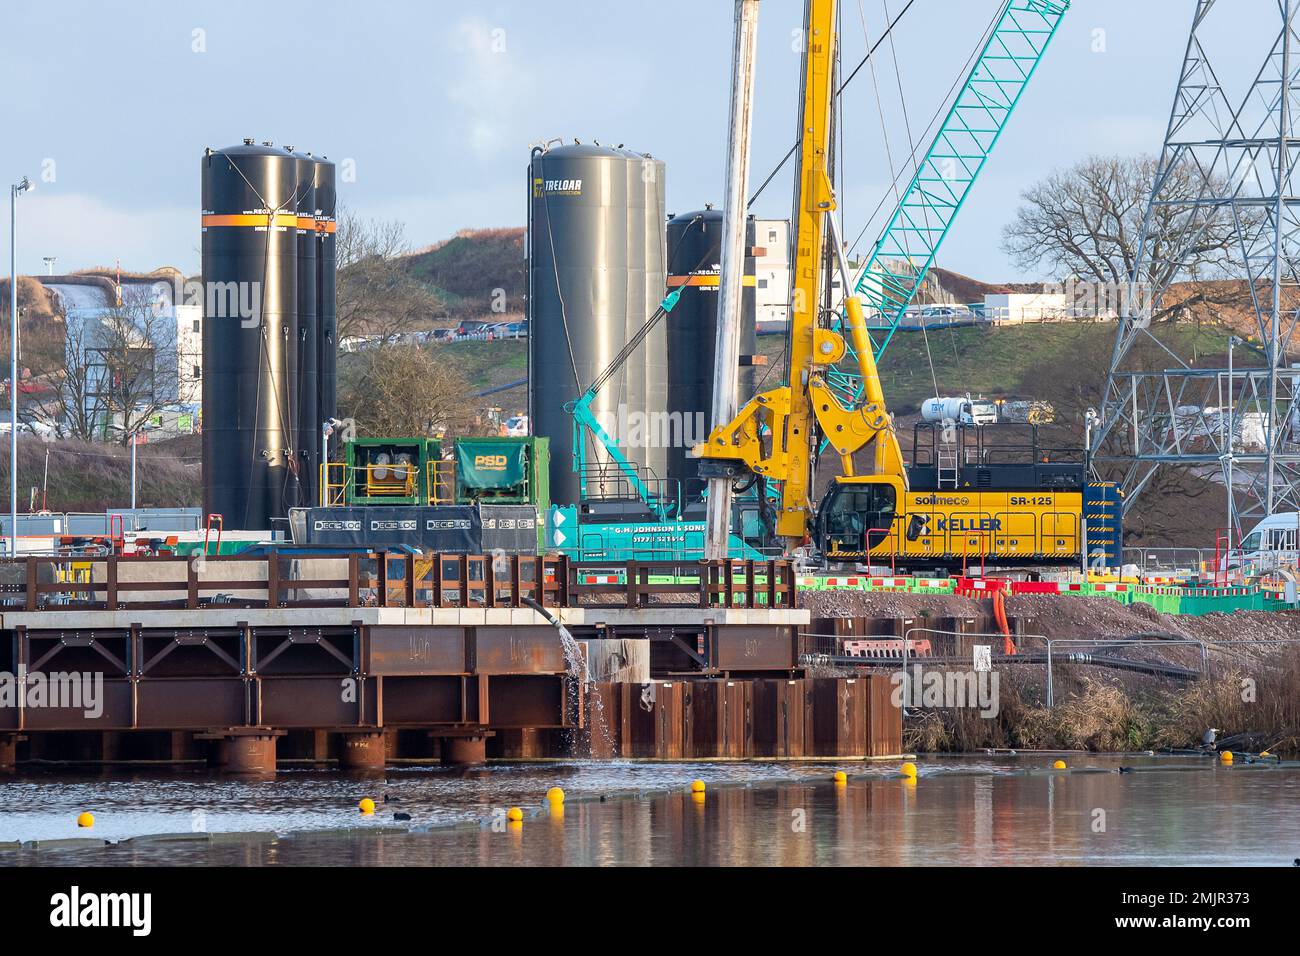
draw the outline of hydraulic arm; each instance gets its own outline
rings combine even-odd
[[[824,258],[828,237],[833,244],[846,289],[850,279],[835,214],[836,202],[829,171],[829,156],[837,0],[809,0],[805,35],[795,231],[787,384],[762,392],[747,403],[732,421],[715,428],[695,453],[701,460],[701,475],[712,477],[753,473],[781,482],[775,532],[788,544],[799,545],[805,538],[813,508],[817,431],[825,435],[840,460],[843,475],[855,475],[853,455],[874,442],[873,474],[895,478],[906,488],[906,472],[884,399],[861,305],[853,295],[845,301],[845,330],[852,342],[863,387],[863,402],[853,407],[845,406],[826,383],[827,371],[846,356],[846,338],[818,319],[825,279]]]
[[[579,479],[581,493],[585,498],[588,486],[587,449],[586,431],[590,433],[640,500],[661,520],[676,515],[681,503],[678,496],[665,497],[661,491],[653,490],[645,481],[638,466],[629,461],[617,443],[606,431],[592,410],[592,405],[603,387],[645,340],[658,322],[672,310],[683,292],[678,288],[668,292],[657,309],[578,399],[565,405],[565,410],[573,417],[573,468]]]

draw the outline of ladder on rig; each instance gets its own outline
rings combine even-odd
[[[936,467],[937,487],[942,488],[956,489],[958,485],[959,470],[958,455],[955,444],[943,443],[937,449]]]

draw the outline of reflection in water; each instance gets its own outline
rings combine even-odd
[[[336,774],[281,775],[262,791],[220,780],[152,780],[154,796],[176,804],[207,793],[209,829],[223,830],[221,800],[234,795],[248,802],[232,813],[250,829],[277,829],[282,836],[165,841],[132,840],[97,849],[0,851],[3,863],[295,865],[984,865],[1046,863],[1077,865],[1287,864],[1300,854],[1300,766],[1223,768],[1207,761],[1148,760],[1135,773],[1114,773],[1119,762],[1137,763],[1141,758],[1077,758],[1077,772],[1047,772],[1040,761],[940,760],[922,764],[920,781],[898,780],[891,765],[513,765],[458,775],[426,771],[390,772],[383,784],[421,824],[462,821],[422,832],[378,832],[390,820],[382,808],[367,834],[283,833],[297,826],[358,827],[361,820],[338,809],[345,796],[353,807],[358,786],[378,794],[374,782],[352,782]],[[123,803],[146,795],[148,779],[73,783],[96,792],[100,821],[115,815],[101,808],[108,793]],[[491,825],[491,808],[514,802],[526,808],[522,825]],[[19,807],[13,789],[65,786],[47,779],[0,784],[5,807]],[[555,816],[540,805],[546,787],[560,781],[570,798]],[[646,796],[596,796],[637,787],[665,789]],[[1,839],[15,838],[13,813],[0,814]],[[703,797],[689,793],[689,780],[697,776],[710,781]],[[837,767],[852,776],[845,786],[830,782]]]

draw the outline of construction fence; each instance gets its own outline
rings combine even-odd
[[[1162,613],[1193,615],[1228,613],[1239,610],[1278,611],[1296,607],[1283,599],[1281,592],[1257,585],[1220,587],[1191,587],[1163,584],[1141,584],[1122,582],[1075,582],[1011,581],[992,578],[938,578],[855,575],[838,576],[801,576],[797,583],[800,590],[855,590],[911,593],[952,594],[980,597],[999,590],[1006,594],[1059,594],[1107,598],[1123,604],[1145,603]]]

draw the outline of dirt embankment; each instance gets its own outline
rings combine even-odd
[[[1025,629],[1052,639],[1122,638],[1158,634],[1177,638],[1224,642],[1292,638],[1300,639],[1300,611],[1269,612],[1251,611],[1196,616],[1163,614],[1143,602],[1125,605],[1108,598],[1065,595],[1010,595],[1006,600],[1007,616],[1032,621]],[[876,617],[880,618],[988,616],[992,613],[990,601],[949,594],[928,595],[898,592],[838,591],[801,591],[800,602],[815,617]]]
[[[1047,707],[1047,669],[1043,662],[999,665],[999,711],[991,719],[970,708],[909,709],[906,724],[909,748],[925,751],[959,751],[985,748],[1127,750],[1196,747],[1206,727],[1218,728],[1228,747],[1248,752],[1266,749],[1289,754],[1300,750],[1300,645],[1285,642],[1300,640],[1300,611],[1250,611],[1192,616],[1162,614],[1145,604],[1123,605],[1107,598],[1059,595],[1016,595],[1006,599],[1007,616],[1025,621],[1020,631],[1059,640],[1112,640],[1149,638],[1140,645],[1062,646],[1053,671],[1054,707]],[[815,617],[911,618],[989,617],[990,602],[959,596],[880,592],[801,592],[801,603]],[[1202,675],[1196,680],[1116,669],[1070,656],[1071,651],[1136,663],[1169,665]],[[1025,652],[1043,649],[1031,640],[1020,640]]]
[[[799,591],[800,605],[809,610],[813,618],[856,617],[875,617],[882,618],[978,616],[987,613],[988,605],[962,596],[947,594],[924,595],[900,592],[875,592],[843,590]]]
[[[19,458],[18,483],[20,511],[26,512],[29,502],[54,512],[101,512],[108,508],[128,506],[131,500],[131,473],[130,450],[119,445],[65,440],[48,443],[22,435],[18,444]],[[137,447],[137,501],[141,507],[194,507],[201,504],[201,465],[198,452],[199,435]],[[7,455],[0,456],[0,487],[8,482],[9,462]]]

